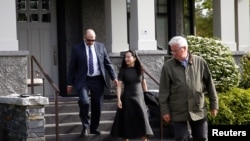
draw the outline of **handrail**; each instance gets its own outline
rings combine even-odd
[[[160,83],[147,71],[144,67],[143,67],[143,71],[157,84],[159,87]],[[135,50],[135,54],[138,60],[142,66],[143,66],[143,64],[140,59],[138,54]]]
[[[56,128],[55,126],[56,134],[56,141],[60,140],[59,139],[59,132],[58,117],[58,95],[60,92],[59,88],[56,85],[50,77],[45,71],[35,57],[36,56],[31,55],[31,94],[34,94],[34,79],[33,68],[34,70],[33,62],[35,62],[35,63],[38,67],[46,79],[52,87],[54,89],[55,93],[54,98],[55,96],[55,120]]]
[[[163,121],[162,116],[160,111],[160,139],[163,139]],[[146,74],[159,86],[160,84],[160,82],[155,79],[144,67],[143,70],[145,73]],[[139,57],[139,56],[135,50],[135,54],[137,58],[141,65],[143,65]]]

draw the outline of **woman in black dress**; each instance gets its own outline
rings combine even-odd
[[[147,87],[146,82],[143,76],[143,69],[140,63],[137,59],[136,54],[130,50],[125,53],[119,73],[118,77],[117,96],[117,106],[118,106],[116,114],[113,125],[111,131],[111,136],[116,137],[120,137],[127,141],[130,139],[142,138],[142,141],[147,141],[149,137],[154,136],[149,122],[146,104],[145,105],[144,97],[143,93],[147,91]]]

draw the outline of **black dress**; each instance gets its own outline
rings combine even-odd
[[[122,104],[123,108],[121,109],[117,108],[117,110],[113,125],[111,130],[110,135],[114,137],[120,137],[126,139],[131,139],[140,138],[146,135],[146,136],[150,137],[153,136],[153,133],[149,122],[146,104],[145,104],[141,83],[141,82],[143,78],[144,80],[143,75],[138,76],[136,69],[133,67],[129,68],[122,68],[119,73],[118,78],[121,82],[122,80],[124,84],[124,91],[121,97]]]

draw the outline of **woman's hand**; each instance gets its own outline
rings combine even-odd
[[[118,100],[117,105],[118,108],[121,109],[122,109],[122,104],[121,100]]]

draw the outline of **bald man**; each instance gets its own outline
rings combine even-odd
[[[84,35],[83,41],[72,48],[70,61],[68,69],[68,80],[67,93],[71,94],[74,87],[79,97],[78,103],[80,111],[79,110],[79,115],[82,122],[83,129],[81,133],[81,136],[88,134],[88,128],[91,134],[100,134],[100,131],[96,130],[98,129],[100,119],[102,102],[103,101],[104,87],[107,86],[106,70],[113,81],[116,87],[118,82],[117,80],[117,76],[112,65],[106,50],[104,44],[96,41],[96,35],[94,29],[87,29]],[[91,109],[91,118],[89,118],[89,109]]]

